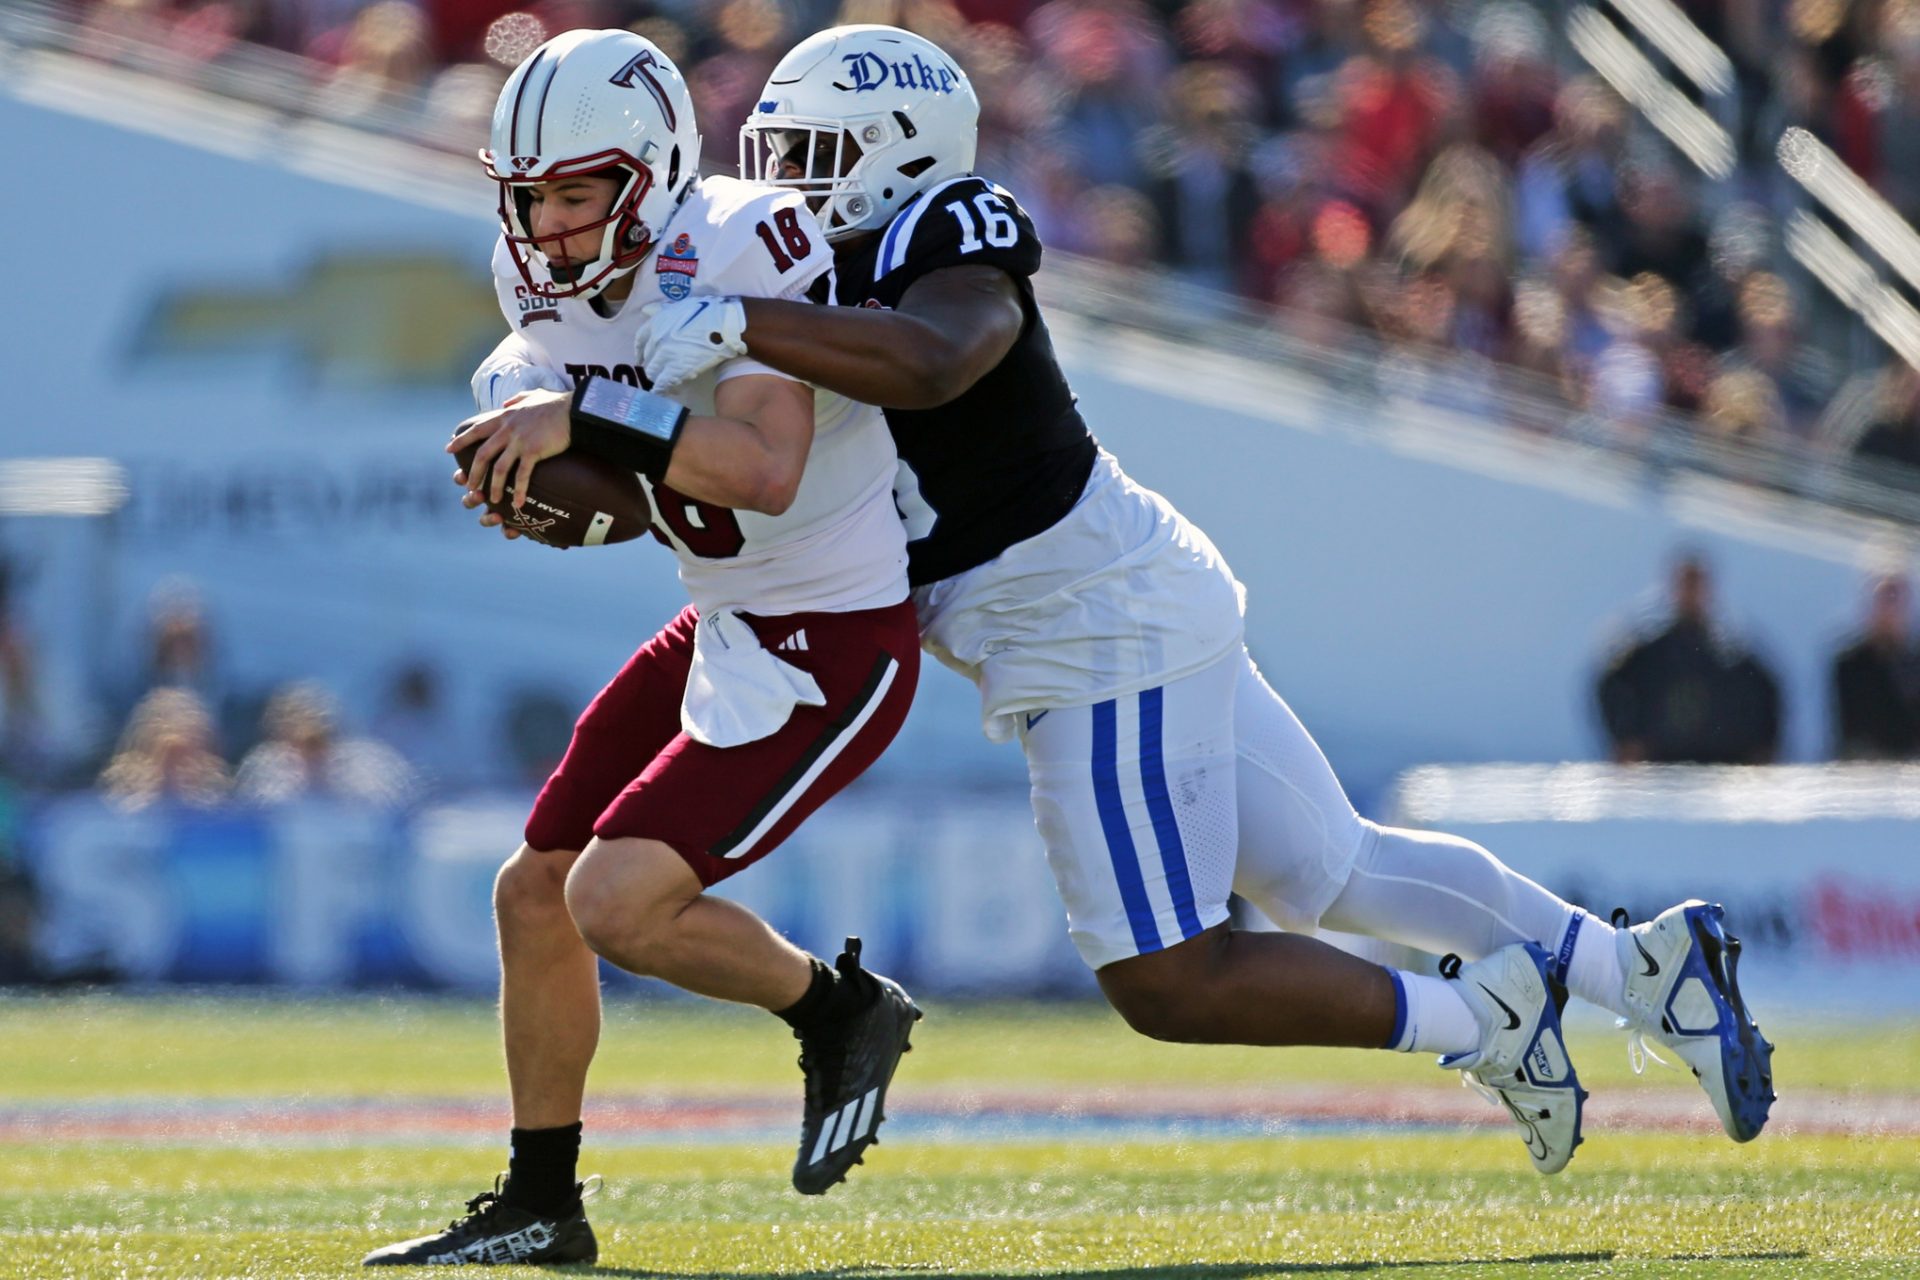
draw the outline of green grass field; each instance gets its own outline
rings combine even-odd
[[[932,1129],[918,1113],[978,1090],[1103,1097],[1297,1089],[1405,1090],[1411,1102],[1457,1105],[1460,1092],[1426,1062],[1385,1054],[1187,1048],[1149,1044],[1094,1008],[933,1007],[896,1085],[888,1138],[849,1183],[813,1200],[786,1187],[792,1137],[784,1128],[748,1142],[648,1133],[593,1145],[582,1165],[607,1183],[589,1209],[603,1245],[598,1273],[635,1276],[1050,1275],[1156,1280],[1355,1273],[1407,1277],[1920,1277],[1920,1026],[1774,1027],[1783,1097],[1773,1130],[1744,1148],[1700,1127],[1588,1125],[1588,1141],[1565,1174],[1539,1178],[1508,1127],[1373,1128],[1297,1126],[1262,1135],[1156,1132],[1150,1108],[1116,1129],[971,1137],[964,1122]],[[0,998],[0,1277],[309,1277],[353,1275],[366,1248],[442,1225],[505,1164],[488,1115],[473,1130],[417,1140],[360,1129],[254,1136],[220,1127],[236,1107],[269,1114],[357,1099],[389,1104],[497,1103],[502,1087],[492,1014],[483,1004],[423,1001],[146,1000]],[[789,1099],[798,1112],[792,1041],[762,1014],[635,1002],[613,1004],[592,1086],[597,1097]],[[1636,1079],[1612,1030],[1583,1024],[1572,1044],[1594,1094],[1706,1107],[1688,1077],[1655,1069]],[[103,1108],[125,1116],[147,1108],[186,1118],[183,1130],[132,1141],[84,1129]],[[1830,1116],[1863,1103],[1888,1109],[1887,1131]],[[34,1130],[33,1117],[77,1118],[75,1131]]]

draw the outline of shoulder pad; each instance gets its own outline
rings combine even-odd
[[[722,177],[710,177],[699,182],[666,228],[651,260],[642,264],[634,295],[643,301],[701,296],[798,297],[833,265],[831,251],[801,194]]]
[[[1017,277],[1029,276],[1040,267],[1041,244],[1030,220],[1009,192],[983,178],[968,175],[935,186],[903,208],[883,234],[873,270],[876,281],[901,270],[916,276],[939,268],[972,263],[995,266]]]

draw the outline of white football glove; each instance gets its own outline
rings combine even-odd
[[[638,355],[656,393],[696,377],[724,361],[748,354],[743,336],[746,320],[741,300],[731,297],[694,297],[659,305],[650,315],[649,322],[640,339]]]
[[[477,410],[485,412],[501,408],[513,395],[534,390],[571,391],[571,380],[564,374],[530,362],[504,343],[481,363],[473,375],[470,384]]]

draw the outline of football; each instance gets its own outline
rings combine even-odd
[[[646,532],[652,519],[649,504],[637,474],[614,463],[572,449],[536,464],[527,496],[519,511],[513,508],[514,484],[506,485],[507,501],[488,508],[504,518],[505,525],[542,544],[560,548],[604,545],[628,541]],[[470,446],[454,455],[462,471],[469,471],[476,446]]]

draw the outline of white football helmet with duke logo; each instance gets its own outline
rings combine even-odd
[[[775,68],[741,134],[741,178],[806,191],[830,242],[884,226],[910,197],[944,180],[969,173],[974,163],[979,102],[963,70],[934,43],[910,32],[889,26],[865,24],[835,27],[800,42]],[[799,176],[782,175],[787,160],[799,165]]]
[[[515,69],[504,86],[492,117],[489,146],[478,155],[500,187],[500,215],[508,248],[530,292],[545,298],[592,297],[646,260],[661,230],[697,177],[700,145],[692,101],[680,71],[651,41],[625,30],[574,30],[548,40]],[[598,253],[588,261],[568,260],[557,243],[544,244],[534,236],[529,216],[531,184],[586,174],[615,177],[624,183],[606,219],[575,231],[602,229]]]

